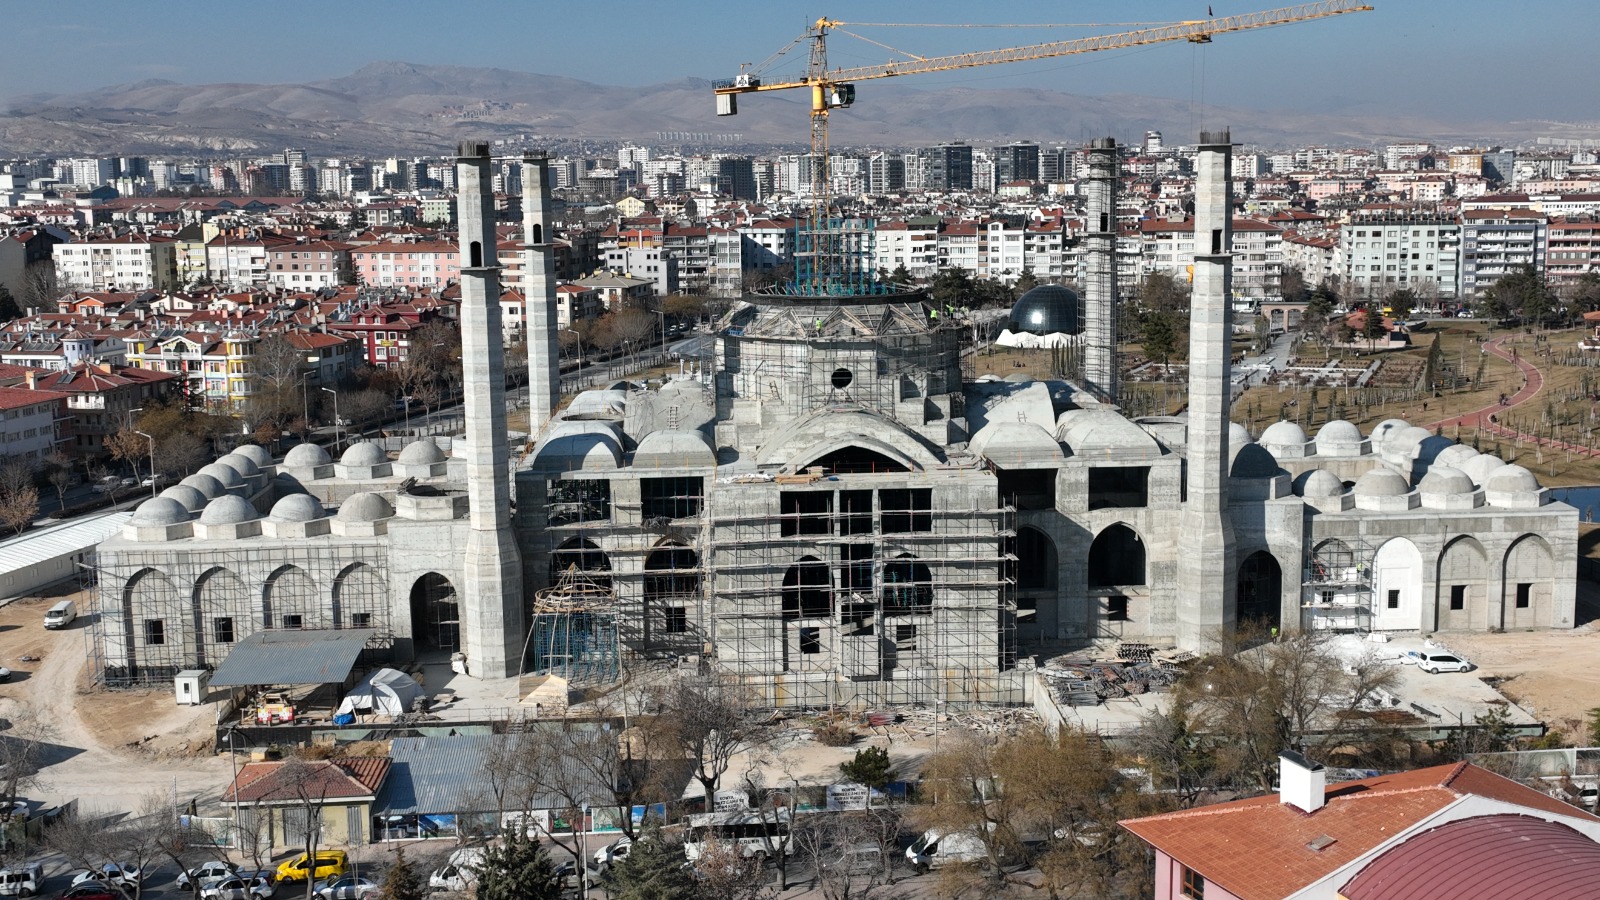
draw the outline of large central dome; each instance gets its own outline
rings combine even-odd
[[[1043,284],[1028,290],[1014,305],[1011,312],[1009,329],[1014,333],[1029,333],[1041,336],[1061,333],[1075,335],[1083,332],[1081,302],[1077,293],[1069,288],[1052,284]]]

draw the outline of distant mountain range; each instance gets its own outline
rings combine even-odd
[[[642,87],[605,86],[563,77],[500,69],[379,62],[340,78],[300,84],[183,84],[156,79],[73,94],[15,97],[0,119],[0,155],[255,155],[294,146],[318,155],[449,153],[458,141],[532,134],[541,139],[658,141],[659,132],[723,135],[723,145],[801,145],[807,141],[806,98],[793,91],[742,97],[738,117],[715,117],[710,81],[690,78]],[[1148,128],[1164,131],[1170,144],[1190,141],[1201,126],[1231,126],[1236,141],[1268,147],[1368,145],[1398,139],[1515,144],[1542,135],[1592,137],[1594,126],[1540,122],[1462,122],[1209,107],[1197,111],[1186,101],[1135,95],[1091,97],[1037,89],[919,89],[892,81],[862,83],[855,107],[832,117],[833,146],[916,146],[956,139],[982,144],[1024,140],[1072,144],[1105,134],[1136,141]]]

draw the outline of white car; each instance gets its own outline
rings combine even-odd
[[[235,867],[227,862],[219,861],[211,861],[180,874],[177,879],[177,886],[184,890],[195,890],[197,886],[201,885],[207,882],[232,876],[236,874]]]
[[[272,895],[274,888],[270,880],[259,875],[248,878],[232,875],[203,882],[199,892],[200,900],[264,900]]]
[[[323,900],[366,900],[379,891],[380,886],[365,876],[347,875],[320,882],[314,889],[315,895]]]
[[[1472,664],[1468,661],[1450,653],[1426,650],[1415,653],[1418,667],[1421,671],[1436,674],[1443,672],[1466,672],[1472,670]]]
[[[630,838],[624,837],[615,843],[597,850],[593,855],[593,870],[603,874],[614,864],[627,858],[631,850],[632,842]]]
[[[142,880],[142,873],[138,867],[115,863],[107,863],[96,869],[82,870],[76,873],[72,879],[71,886],[75,887],[88,882],[100,882],[110,885],[120,885],[129,889],[135,889]]]

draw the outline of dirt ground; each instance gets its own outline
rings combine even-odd
[[[22,730],[30,718],[40,722],[50,746],[35,784],[26,790],[30,798],[52,804],[81,798],[86,808],[138,809],[152,793],[168,797],[176,790],[180,799],[199,798],[202,803],[219,795],[231,774],[228,760],[212,755],[206,708],[177,706],[171,688],[116,691],[92,689],[89,679],[87,644],[88,617],[82,615],[66,629],[46,632],[41,623],[48,607],[63,597],[74,597],[83,611],[92,600],[85,594],[61,593],[52,596],[18,601],[0,609],[0,664],[13,671],[12,680],[0,686],[0,717]]]

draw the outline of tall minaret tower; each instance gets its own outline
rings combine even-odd
[[[1227,130],[1200,133],[1195,193],[1194,262],[1191,301],[1187,446],[1187,491],[1181,518],[1178,573],[1177,644],[1184,649],[1205,649],[1236,622],[1236,566],[1233,535],[1227,512],[1231,346],[1231,137]]]
[[[547,155],[542,152],[524,154],[522,163],[523,209],[523,264],[527,335],[527,361],[529,372],[529,390],[530,432],[537,435],[556,409],[559,402],[560,386],[556,286],[550,229],[551,209],[551,183]]]
[[[1116,194],[1118,167],[1116,143],[1111,137],[1093,140],[1089,147],[1086,207],[1088,220],[1085,235],[1085,386],[1100,402],[1117,404],[1118,386],[1117,330],[1118,300],[1116,257]]]
[[[462,143],[458,150],[457,174],[461,295],[460,313],[470,526],[466,543],[461,611],[463,639],[469,674],[489,678],[513,676],[521,671],[520,649],[524,638],[521,561],[511,526],[509,454],[504,401],[504,364],[490,156],[488,143]]]

